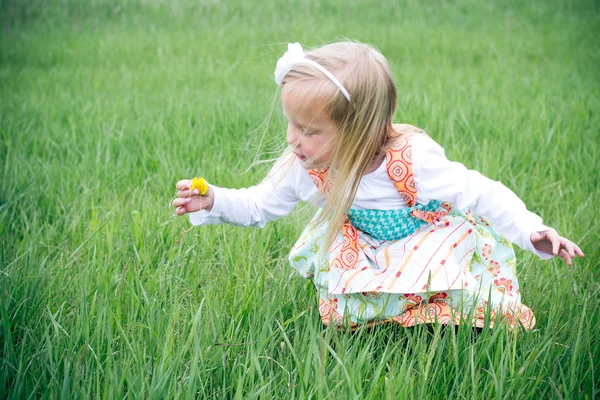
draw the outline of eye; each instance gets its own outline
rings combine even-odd
[[[306,128],[299,127],[299,128],[303,133],[303,135],[308,136],[316,135],[320,132],[315,130],[310,130]]]
[[[290,121],[288,121],[288,124],[292,125],[295,128],[301,131],[303,135],[307,136],[313,133],[309,131],[305,128],[300,125],[293,123]]]
[[[299,130],[304,131],[303,127],[300,126],[288,120],[288,125],[294,127],[294,128]]]
[[[311,131],[304,127],[289,120],[288,121],[287,120],[289,126],[290,125],[299,130],[300,130],[303,136],[309,136],[320,133],[317,131]]]

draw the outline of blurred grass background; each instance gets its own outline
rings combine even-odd
[[[600,147],[599,3],[595,1],[291,1],[285,2],[132,0],[128,1],[0,0],[0,322],[0,398],[56,397],[139,398],[288,398],[407,398],[595,398],[599,392],[599,273]],[[390,62],[400,94],[396,120],[425,128],[446,150],[447,156],[508,185],[547,223],[580,244],[587,257],[570,268],[558,261],[543,262],[517,249],[519,280],[524,302],[536,312],[537,330],[517,335],[501,327],[475,336],[470,330],[384,327],[352,334],[324,328],[319,321],[316,294],[309,281],[294,277],[285,257],[303,227],[302,211],[260,230],[221,226],[190,229],[187,219],[175,217],[170,205],[176,180],[202,175],[220,186],[245,187],[263,178],[266,166],[246,170],[255,158],[269,158],[280,148],[285,129],[279,110],[266,131],[263,124],[274,97],[273,67],[289,41],[316,46],[347,37],[377,46]]]

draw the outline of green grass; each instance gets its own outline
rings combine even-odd
[[[105,0],[1,1],[0,13],[0,398],[213,398],[444,398],[594,398],[600,395],[599,281],[600,140],[599,7],[596,1],[398,2],[289,1],[277,4],[252,2],[130,0],[117,4]],[[260,128],[276,91],[272,75],[277,58],[292,40],[314,47],[346,36],[376,45],[389,59],[400,92],[397,120],[426,128],[445,148],[448,156],[506,184],[550,225],[580,244],[587,257],[570,268],[558,260],[543,262],[517,249],[519,278],[524,302],[536,312],[537,330],[516,335],[502,327],[475,335],[470,329],[380,327],[351,334],[322,327],[318,314],[316,294],[310,282],[293,275],[285,257],[302,229],[302,211],[259,230],[223,226],[191,228],[187,219],[174,216],[170,205],[176,180],[204,174],[215,185],[246,187],[262,179],[266,168],[256,167],[244,173],[257,154],[267,159],[282,145],[284,125],[279,115],[263,135]]]

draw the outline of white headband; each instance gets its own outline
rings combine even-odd
[[[350,96],[348,92],[338,80],[328,71],[324,67],[312,60],[306,58],[301,45],[297,42],[288,44],[288,51],[278,60],[274,74],[276,83],[281,86],[283,79],[294,65],[301,62],[308,63],[312,65],[319,70],[331,80],[340,90],[350,103]]]

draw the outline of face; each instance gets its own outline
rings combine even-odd
[[[327,116],[324,107],[324,102],[314,98],[311,102],[304,101],[291,91],[288,91],[284,88],[282,99],[284,114],[288,121],[287,134],[287,141],[298,158],[304,168],[309,169],[328,166],[329,159],[332,152],[334,135],[336,131],[336,126]]]

